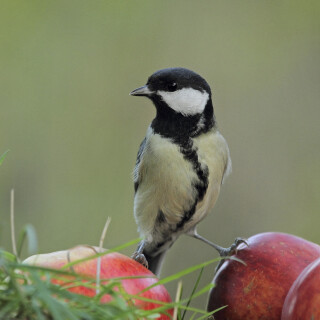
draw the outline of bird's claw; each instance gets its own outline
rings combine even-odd
[[[243,243],[244,244],[247,246],[249,246],[249,245],[246,239],[240,238],[236,238],[233,244],[228,248],[223,248],[223,249],[219,251],[220,257],[222,258],[219,263],[215,270],[215,274],[218,271],[224,262],[226,257],[231,256],[237,254],[238,246]]]
[[[223,248],[219,253],[221,257],[225,257],[230,256],[236,254],[237,254],[238,246],[243,243],[244,244],[247,246],[249,246],[249,245],[246,239],[240,238],[236,238],[234,242],[231,246],[227,248]]]
[[[144,266],[144,267],[148,268],[148,262],[144,254],[138,252],[134,252],[132,256],[130,257],[134,260],[138,262]]]

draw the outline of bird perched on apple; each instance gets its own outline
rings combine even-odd
[[[210,87],[206,80],[198,74],[185,68],[168,68],[157,71],[148,78],[146,85],[133,90],[130,94],[134,96],[141,96],[149,98],[156,107],[156,115],[149,127],[138,152],[134,173],[134,185],[135,189],[134,206],[134,214],[142,240],[132,257],[148,267],[151,271],[159,275],[164,256],[167,251],[182,233],[200,240],[212,246],[224,257],[234,253],[238,245],[245,240],[238,238],[230,248],[223,248],[210,241],[198,234],[197,229],[197,224],[204,219],[214,206],[219,194],[221,185],[231,171],[231,161],[229,149],[226,141],[217,128],[212,101],[212,95]]]

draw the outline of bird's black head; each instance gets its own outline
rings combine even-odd
[[[157,115],[152,124],[153,128],[158,128],[162,132],[158,132],[164,135],[171,136],[177,134],[182,134],[190,136],[195,135],[208,130],[214,125],[214,118],[210,87],[204,78],[192,71],[184,68],[168,68],[157,71],[148,78],[147,84],[132,91],[130,94],[134,96],[145,96],[152,100],[157,110]],[[171,131],[167,134],[164,134],[164,131]]]

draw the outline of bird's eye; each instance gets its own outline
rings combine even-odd
[[[168,85],[168,91],[173,92],[177,90],[177,83],[174,82]]]

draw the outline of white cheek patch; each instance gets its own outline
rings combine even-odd
[[[192,115],[199,114],[203,112],[209,98],[209,94],[206,92],[202,92],[198,90],[191,88],[185,88],[172,92],[160,91],[156,92],[162,97],[162,100],[172,109],[184,115]]]

